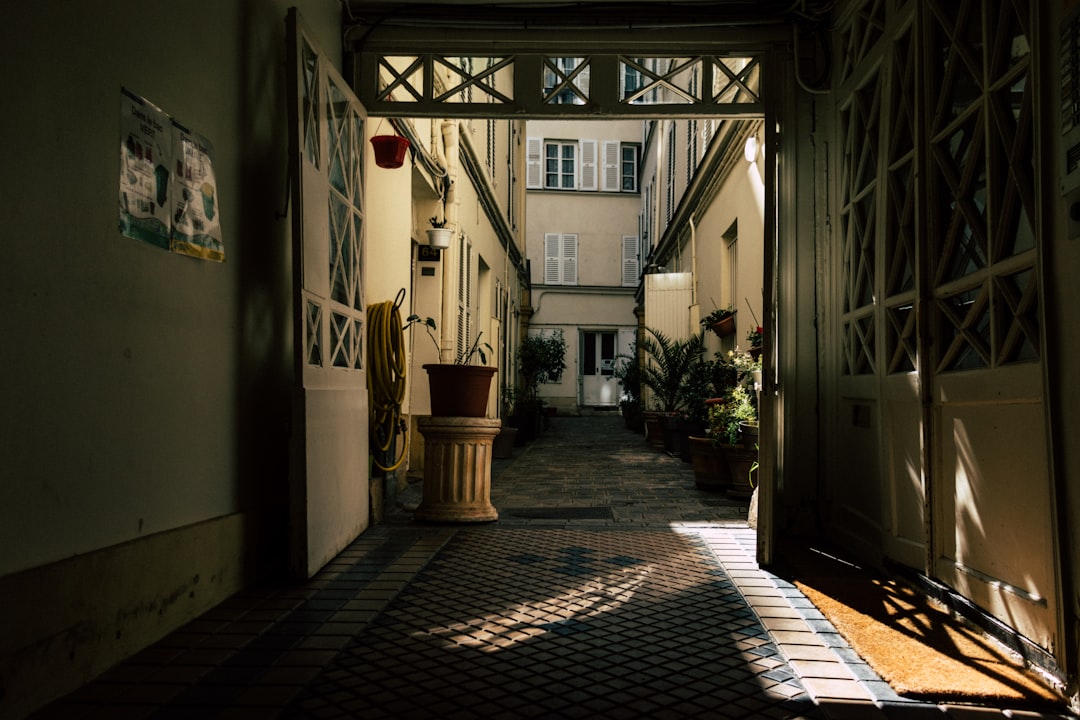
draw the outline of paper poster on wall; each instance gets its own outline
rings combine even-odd
[[[172,139],[172,124],[168,115],[144,100],[122,90],[121,101],[119,209],[120,217],[120,231],[126,236],[166,249],[170,248],[171,234],[170,210],[171,202],[170,194]]]
[[[173,121],[173,152],[175,171],[172,193],[173,207],[171,248],[174,252],[217,261],[224,261],[224,248],[221,237],[220,216],[217,200],[216,180],[213,164],[213,149],[208,140]]]
[[[208,139],[186,128],[147,100],[122,88],[121,95],[119,210],[119,227],[123,235],[181,254],[221,262],[225,257],[221,227],[213,149]]]

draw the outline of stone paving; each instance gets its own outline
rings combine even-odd
[[[754,560],[755,533],[746,524],[746,503],[695,489],[689,465],[652,448],[613,417],[558,418],[541,438],[493,465],[492,500],[501,517],[493,523],[453,526],[416,524],[409,513],[419,503],[419,481],[400,494],[384,523],[368,531],[307,583],[244,591],[41,713],[37,718],[292,718],[823,718],[1065,718],[1016,709],[919,703],[899,698],[844,642],[827,621],[793,585],[759,568]]]

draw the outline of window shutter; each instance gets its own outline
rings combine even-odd
[[[526,143],[526,188],[543,188],[543,145],[542,138],[532,137],[528,137]]]
[[[459,257],[458,307],[456,332],[457,348],[456,352],[458,359],[467,350],[471,340],[472,324],[471,312],[472,282],[471,243],[462,235]]]
[[[557,233],[546,233],[544,241],[545,254],[544,271],[544,284],[558,284],[560,280],[560,243],[561,235]]]
[[[581,140],[581,162],[580,189],[583,190],[593,191],[597,190],[597,140]]]
[[[619,192],[621,189],[620,174],[620,143],[616,141],[603,141],[603,161],[602,190],[606,192]]]
[[[639,271],[639,241],[637,236],[623,236],[622,241],[622,285],[636,287],[638,283]]]
[[[563,234],[562,239],[562,283],[569,285],[577,285],[577,262],[578,236],[575,234]]]

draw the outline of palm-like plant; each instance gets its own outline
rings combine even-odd
[[[649,335],[642,340],[640,347],[652,362],[644,363],[640,369],[642,385],[652,390],[662,410],[669,412],[677,411],[687,404],[687,381],[697,365],[703,362],[704,342],[703,333],[698,333],[685,340],[673,340],[660,331],[645,328]]]

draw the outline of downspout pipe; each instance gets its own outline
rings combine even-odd
[[[692,306],[698,306],[698,277],[696,247],[696,227],[694,222],[693,213],[687,218],[690,230],[691,251],[692,291]]]
[[[439,148],[440,160],[447,172],[441,198],[444,218],[456,237],[459,233],[458,222],[459,211],[457,193],[457,181],[459,165],[459,147],[457,124],[451,121],[442,121],[437,132],[436,122],[432,121],[432,144]],[[456,298],[459,291],[456,282],[460,281],[454,271],[458,265],[450,262],[450,252],[442,263],[443,287],[440,342],[441,363],[454,363],[454,333],[450,331],[455,325]],[[441,142],[436,133],[441,131]],[[458,251],[462,253],[463,249],[459,244]]]

